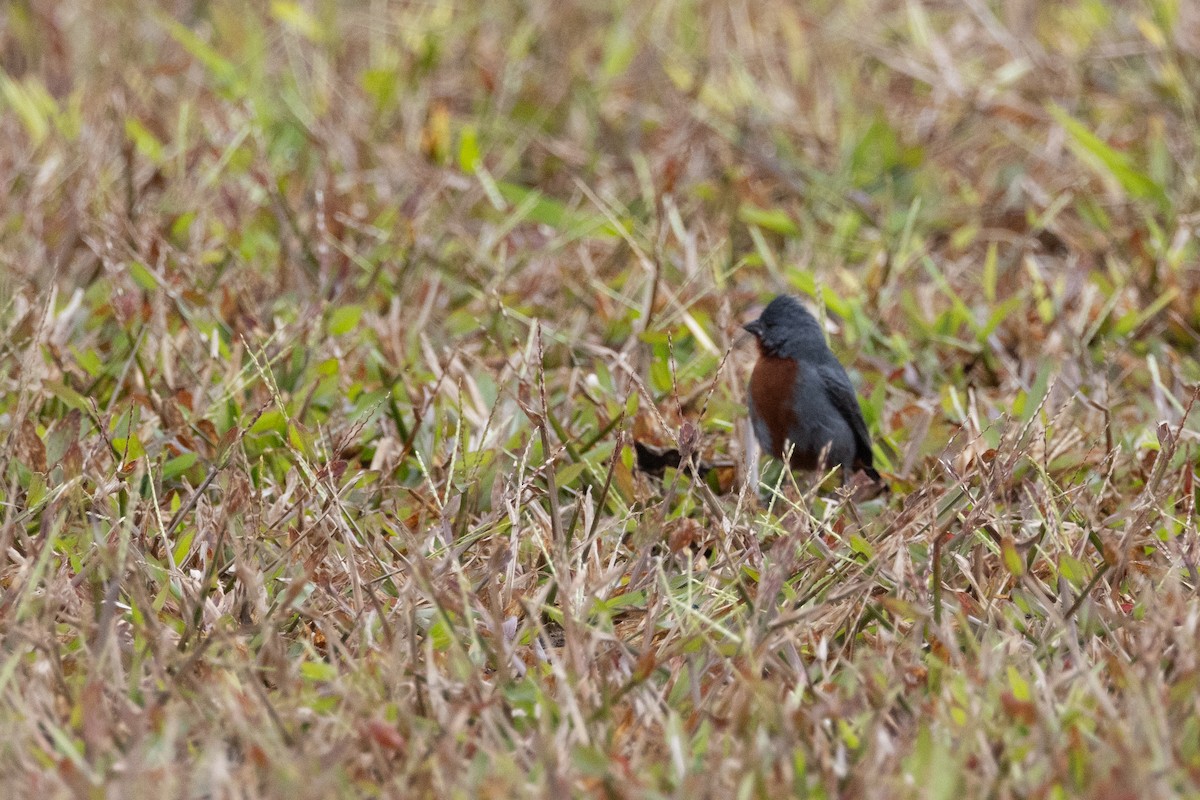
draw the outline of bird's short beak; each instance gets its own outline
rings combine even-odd
[[[742,326],[744,330],[752,334],[757,338],[761,338],[763,333],[763,327],[760,319],[756,319]]]

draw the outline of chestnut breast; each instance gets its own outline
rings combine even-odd
[[[759,442],[773,457],[782,458],[786,440],[796,420],[793,396],[799,365],[791,359],[761,353],[751,375],[749,393],[754,409],[770,436],[771,442]]]

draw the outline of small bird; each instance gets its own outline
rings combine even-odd
[[[794,469],[812,470],[840,464],[843,484],[849,483],[854,472],[861,469],[875,483],[883,483],[880,474],[874,469],[871,442],[855,392],[845,370],[828,347],[820,324],[804,306],[791,296],[781,295],[770,302],[759,318],[742,327],[756,337],[760,355],[749,382],[749,412],[756,438],[763,449],[780,460],[791,446],[790,466]]]

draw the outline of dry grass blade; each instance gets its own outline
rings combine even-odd
[[[1198,457],[1200,197],[1200,5],[1177,2],[860,0],[852,3],[406,2],[139,3],[23,0],[0,10],[0,779],[11,797],[1089,797],[1192,797],[1200,793]],[[756,458],[745,406],[750,354],[739,325],[785,290],[809,302],[852,377],[892,496],[860,501]]]

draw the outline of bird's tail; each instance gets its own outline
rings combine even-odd
[[[874,482],[882,486],[886,492],[890,489],[879,472],[871,464],[861,460],[857,460],[854,465],[857,470],[861,470]]]

